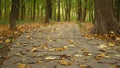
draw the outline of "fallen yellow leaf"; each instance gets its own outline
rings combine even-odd
[[[26,66],[26,64],[18,63],[17,64],[18,68],[25,68]]]
[[[118,37],[116,37],[116,40],[120,40],[120,38]]]
[[[107,44],[111,47],[116,46],[112,43]]]
[[[67,49],[67,46],[63,46],[65,47],[57,48],[53,48],[54,51],[63,51]]]
[[[69,42],[67,43],[74,44],[74,40],[71,39],[66,41]]]
[[[62,65],[71,65],[71,63],[67,61],[63,60],[61,60],[58,62]]]
[[[33,52],[37,51],[37,48],[33,48],[30,52]]]
[[[5,42],[6,43],[10,43],[12,41],[10,39],[6,39]]]
[[[103,44],[97,47],[101,49],[106,49],[107,47],[107,46]]]
[[[47,60],[51,60],[57,58],[54,56],[48,56],[44,58]]]
[[[48,49],[48,46],[46,45],[42,45],[41,48],[44,49]]]
[[[81,68],[87,68],[86,65],[81,64],[80,67]]]

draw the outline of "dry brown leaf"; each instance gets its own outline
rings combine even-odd
[[[2,39],[1,41],[0,39],[0,44],[3,43]]]
[[[69,42],[67,43],[74,44],[74,40],[70,39],[66,41]]]

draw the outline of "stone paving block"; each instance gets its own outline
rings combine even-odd
[[[46,67],[42,64],[36,63],[38,64],[27,64],[27,67],[25,68],[44,68]]]
[[[57,65],[56,68],[79,68],[81,67],[77,64],[73,64],[71,65],[65,65],[67,66],[61,65]]]
[[[9,60],[4,61],[3,65],[8,65],[15,64],[21,62],[22,62],[21,57],[12,57],[8,59]]]
[[[111,58],[107,59],[104,58],[99,61],[99,62],[103,63],[107,63],[112,64],[119,63],[119,61],[114,59],[109,59]]]
[[[18,68],[16,64],[10,64],[8,65],[2,65],[1,68]]]
[[[34,64],[38,63],[41,59],[40,57],[36,57],[32,58],[32,57],[27,59],[22,63],[27,64]]]
[[[85,65],[88,65],[94,68],[110,68],[112,66],[109,64],[102,63],[104,64],[100,63],[89,63]]]

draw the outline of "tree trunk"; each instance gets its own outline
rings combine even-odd
[[[117,19],[120,23],[120,0],[117,0]]]
[[[81,21],[82,19],[82,7],[81,0],[78,0],[78,19],[76,20]]]
[[[35,16],[36,8],[36,0],[34,0],[33,7],[33,16],[32,20],[34,21],[35,20]]]
[[[20,4],[20,0],[12,0],[11,10],[10,17],[10,27],[8,28],[12,29],[16,29],[16,21],[19,20],[19,14]]]
[[[53,20],[56,21],[56,14],[57,16],[56,11],[56,7],[55,7],[54,6],[56,6],[56,1],[57,0],[53,0],[54,5],[53,3],[53,5],[54,8],[53,9]]]
[[[21,0],[21,20],[24,20],[25,16],[25,2],[24,1],[26,0]]]
[[[83,17],[82,21],[85,21],[86,17],[87,9],[87,0],[85,0],[85,3],[83,13]]]
[[[52,21],[52,2],[53,1],[49,0],[49,5],[48,3],[49,7],[49,17]]]
[[[66,5],[65,12],[65,21],[68,21],[68,17],[69,9],[69,1],[67,0],[66,1],[65,5],[66,3],[65,7]]]
[[[7,19],[7,7],[6,0],[4,0],[4,19]]]
[[[57,20],[59,23],[60,19],[60,0],[58,0],[58,20]]]
[[[1,5],[2,7],[1,3],[2,5],[1,0],[0,1],[0,20],[2,17],[2,8]]]
[[[49,23],[49,20],[52,19],[52,7],[51,0],[46,0],[46,4],[45,13],[45,23]]]
[[[96,34],[100,34],[111,33],[109,32],[114,31],[114,33],[118,33],[116,34],[120,33],[120,28],[119,24],[118,24],[116,19],[115,18],[113,11],[112,4],[112,0],[95,0],[95,17],[94,24],[94,28],[93,32]]]
[[[68,12],[68,20],[70,23],[71,17],[71,0],[69,0]]]

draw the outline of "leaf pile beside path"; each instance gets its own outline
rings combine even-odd
[[[113,43],[117,45],[120,45],[120,35],[117,35],[112,31],[108,34],[101,35],[97,34],[91,34],[92,28],[93,28],[93,24],[91,23],[81,23],[80,31],[83,36],[88,39],[97,39],[104,40],[108,42]],[[109,45],[112,46],[112,45],[113,44]]]

